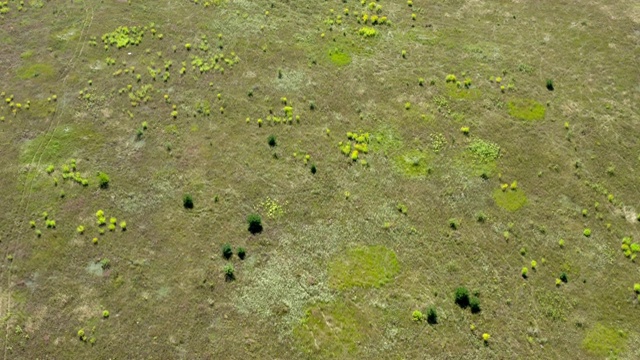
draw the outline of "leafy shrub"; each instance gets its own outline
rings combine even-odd
[[[465,308],[469,306],[470,299],[469,294],[469,290],[464,287],[458,287],[455,291],[455,297],[454,295],[455,303],[462,308]]]
[[[251,214],[247,216],[248,230],[253,234],[260,233],[263,229],[263,228],[260,215],[256,214]]]
[[[223,245],[222,250],[222,254],[225,259],[230,259],[233,254],[231,245],[228,243],[227,243]]]
[[[584,228],[583,235],[586,237],[590,237],[591,235],[591,230],[588,228],[586,228],[585,230]]]
[[[366,38],[373,37],[377,35],[377,31],[375,28],[371,27],[363,27],[359,29],[359,34],[362,36]]]
[[[419,310],[415,310],[414,312],[413,310],[412,317],[413,321],[420,322],[422,322],[425,318],[424,314],[420,311]]]
[[[640,294],[640,283],[635,283],[634,286],[634,291],[638,294]]]
[[[242,260],[244,260],[246,256],[246,250],[242,247],[238,247],[237,252],[238,257]]]
[[[489,340],[491,336],[487,333],[483,333],[482,337],[484,342],[487,343],[488,343]]]
[[[455,218],[450,218],[448,222],[449,222],[449,226],[454,230],[456,230],[458,229],[460,225],[459,220]]]
[[[480,211],[476,213],[476,220],[481,223],[483,223],[487,220],[487,216],[484,212]]]
[[[268,143],[270,147],[275,147],[277,144],[276,139],[274,135],[270,135],[268,138]]]
[[[526,279],[528,276],[528,269],[527,267],[523,267],[521,273],[522,277]]]
[[[97,176],[98,178],[100,188],[104,189],[108,188],[110,180],[109,176],[106,173],[102,172],[98,172]]]
[[[102,314],[103,318],[108,318],[110,316],[110,312],[108,310],[104,310]]]
[[[469,305],[470,309],[473,314],[479,313],[481,311],[480,302],[478,298],[476,297],[472,297],[469,301]]]
[[[187,209],[192,209],[194,206],[193,200],[191,195],[189,194],[185,194],[183,197],[183,206]]]
[[[427,322],[430,324],[437,324],[438,320],[438,316],[435,307],[429,307],[427,310]]]
[[[235,270],[232,264],[231,263],[224,265],[223,271],[225,275],[225,279],[228,281],[231,281],[235,279]]]

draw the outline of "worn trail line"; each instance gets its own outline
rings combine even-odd
[[[20,209],[17,215],[9,238],[15,238],[15,229],[19,228],[21,218],[27,215],[33,185],[35,178],[29,181],[29,175],[32,170],[37,170],[40,165],[41,160],[52,140],[61,120],[60,106],[60,102],[56,100],[56,106],[49,125],[44,134],[49,137],[46,142],[42,142],[38,147],[28,165],[29,166],[18,205]],[[86,2],[83,2],[85,16],[78,41],[75,47],[73,55],[64,68],[61,74],[62,78],[61,87],[63,90],[74,62],[81,56],[84,49],[85,43],[84,39],[86,31],[91,27],[94,17],[94,8],[87,6]],[[8,342],[11,311],[11,278],[12,262],[8,266],[6,287],[7,299],[7,304],[5,313],[7,317],[5,329],[3,360],[7,360],[7,355],[9,346]],[[31,167],[37,158],[36,167]]]

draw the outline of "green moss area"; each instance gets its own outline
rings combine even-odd
[[[546,111],[546,108],[540,103],[534,100],[528,99],[516,99],[508,103],[508,109],[509,115],[519,119],[532,121],[544,119]]]
[[[19,68],[16,73],[19,78],[25,80],[37,78],[40,80],[48,80],[53,79],[55,74],[52,66],[48,64],[42,63],[32,64],[23,66]]]
[[[92,127],[86,126],[81,128],[76,126],[59,125],[52,133],[45,133],[25,143],[20,158],[21,163],[29,163],[40,160],[41,163],[48,163],[59,164],[73,157],[78,152],[84,151],[89,148],[95,148],[100,149],[104,143],[104,137],[93,131]]]
[[[625,351],[627,341],[627,337],[624,332],[615,330],[615,329],[606,327],[601,324],[596,324],[593,328],[588,331],[582,343],[582,347],[589,352],[596,355],[604,356],[617,355]]]
[[[329,51],[329,56],[332,63],[339,66],[345,66],[351,63],[351,56],[345,52],[342,52],[344,51],[338,49],[334,49],[334,50]]]
[[[429,166],[431,158],[431,154],[418,150],[412,150],[394,157],[394,162],[398,171],[406,177],[419,177],[427,175],[431,172],[431,167]]]
[[[329,358],[333,359],[346,358],[351,358],[358,352],[358,343],[363,340],[365,331],[363,327],[366,321],[358,309],[341,301],[318,305],[307,310],[305,316],[293,330],[294,337],[301,350],[314,358]]]
[[[525,193],[520,189],[514,190],[508,189],[504,191],[501,189],[496,189],[493,194],[494,202],[495,200],[496,205],[509,211],[515,211],[519,209],[527,203],[527,199]]]
[[[364,246],[351,249],[329,264],[329,287],[336,289],[345,289],[355,287],[379,287],[392,280],[395,275],[400,271],[396,255],[393,251],[383,246]]]

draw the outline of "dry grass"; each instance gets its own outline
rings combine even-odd
[[[356,0],[319,2],[214,1],[128,2],[87,0],[82,2],[26,2],[24,11],[18,11],[19,1],[9,1],[10,12],[0,17],[0,93],[0,148],[0,229],[0,346],[2,359],[61,358],[381,358],[545,358],[604,358],[611,352],[621,358],[638,358],[638,300],[630,286],[640,281],[639,265],[620,252],[621,237],[639,238],[640,189],[637,184],[640,92],[637,84],[638,6],[634,1],[566,2],[489,1],[407,2],[379,2],[390,25],[374,25],[379,35],[369,39],[359,35],[361,12],[376,13]],[[121,26],[147,26],[139,46],[105,50],[100,36]],[[240,61],[203,74],[191,67],[192,57],[206,55],[199,48],[205,34],[211,53]],[[370,132],[369,151],[354,162],[338,147],[348,132]],[[475,315],[454,305],[453,291],[463,285],[477,294],[483,311]],[[353,262],[354,249],[385,249],[398,263],[387,273],[375,256]],[[94,217],[98,209],[127,223],[127,230],[100,233]],[[73,158],[88,187],[62,178],[62,167]],[[411,313],[433,306],[438,310],[438,325],[412,321]],[[219,251],[224,243],[247,249],[247,259],[223,259]],[[254,235],[247,232],[246,215],[256,211],[262,214],[264,232]],[[336,284],[365,284],[363,278],[335,281],[335,274],[353,276],[370,270],[376,286],[340,286]],[[480,140],[501,151],[485,160],[469,148]],[[148,101],[132,106],[127,85],[134,91],[151,84]],[[267,117],[283,117],[283,96],[294,110],[290,123],[272,123]],[[106,172],[111,180],[108,189],[98,188],[97,171]],[[266,198],[277,200],[285,212],[271,216]],[[229,262],[235,267],[235,281],[228,281],[222,271]],[[83,343],[76,334],[81,327],[96,344]],[[181,198],[193,194],[194,209],[184,209]],[[502,183],[518,181],[518,191],[500,190]],[[46,210],[57,228],[46,228],[42,214]],[[569,281],[556,286],[555,280],[564,272]],[[277,147],[267,145],[268,135],[277,137]],[[155,82],[147,69],[161,69]],[[198,110],[198,104],[208,104],[210,115]],[[554,92],[545,88],[546,79],[553,79]],[[445,83],[451,73],[461,84]],[[521,268],[530,267],[527,279],[521,277]],[[448,223],[453,217],[460,222],[455,230]],[[492,334],[486,346],[481,334]],[[139,136],[142,121],[149,125]]]

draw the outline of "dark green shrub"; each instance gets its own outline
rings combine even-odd
[[[223,245],[222,250],[222,254],[225,259],[230,259],[233,254],[232,249],[230,244],[227,243]]]
[[[458,287],[455,291],[455,303],[462,308],[464,308],[468,307],[470,302],[469,291],[464,287]]]
[[[106,173],[102,172],[98,172],[97,176],[99,181],[99,186],[104,189],[108,188],[110,180],[109,176]]]
[[[317,170],[316,166],[317,165],[313,164],[311,166],[311,172],[312,174],[316,174]]]
[[[469,301],[469,306],[472,313],[478,313],[481,311],[480,302],[478,298],[476,297],[472,297]]]
[[[429,307],[427,310],[427,322],[430,324],[437,324],[438,318],[437,312],[435,308],[433,307]]]
[[[183,206],[187,209],[192,209],[194,206],[193,200],[191,195],[189,194],[185,194],[183,197]]]
[[[549,91],[553,91],[554,90],[554,86],[553,81],[552,79],[547,79],[546,82],[546,87]]]
[[[277,144],[276,139],[274,135],[270,135],[268,138],[268,143],[270,147],[275,147]]]
[[[559,278],[562,282],[566,283],[568,282],[568,278],[566,273],[564,272],[562,272],[559,277]]]
[[[245,259],[246,255],[246,251],[243,247],[239,247],[237,250],[237,254],[240,259],[243,260]]]
[[[263,229],[260,215],[256,214],[250,214],[247,218],[248,226],[248,230],[253,234],[260,233]]]

